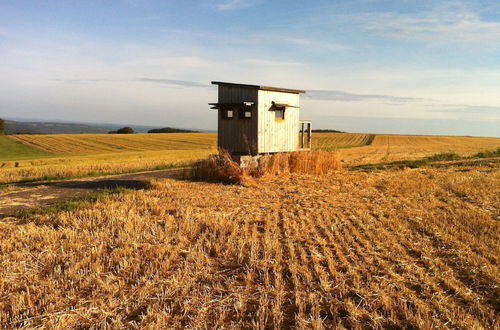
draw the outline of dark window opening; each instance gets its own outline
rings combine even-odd
[[[283,108],[279,108],[275,109],[275,119],[278,120],[284,120],[285,118],[285,109]]]

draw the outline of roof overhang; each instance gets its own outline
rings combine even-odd
[[[235,83],[225,82],[215,81],[210,82],[215,85],[224,86],[229,86],[247,88],[270,91],[299,94],[307,92],[304,90],[292,89],[275,87],[258,85],[245,84]]]
[[[208,103],[211,107],[211,109],[222,110],[244,109],[247,109],[251,107],[254,103],[249,101],[248,102],[230,103]]]
[[[283,103],[275,103],[273,100],[272,102],[272,108],[277,109],[294,108],[301,108],[298,106],[296,106]]]

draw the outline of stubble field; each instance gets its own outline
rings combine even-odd
[[[83,328],[298,328],[307,329],[352,328],[405,328],[492,329],[500,327],[500,271],[498,266],[500,253],[500,161],[498,157],[449,161],[419,168],[354,171],[346,169],[325,175],[286,175],[256,179],[256,184],[248,187],[169,179],[153,181],[150,189],[107,195],[96,202],[75,210],[0,219],[0,321],[2,327]],[[449,151],[465,155],[498,148],[498,139],[376,135],[370,145],[337,150],[347,165],[416,158]],[[195,155],[196,150],[207,153],[209,148],[164,152],[173,155]],[[366,136],[351,138],[354,145],[366,140]],[[111,154],[93,154],[84,157],[106,157]],[[137,158],[142,153],[159,151],[135,151]]]
[[[377,163],[388,162],[411,159],[418,159],[436,154],[449,152],[458,154],[462,156],[468,156],[475,153],[487,150],[495,150],[500,147],[500,138],[476,137],[433,136],[390,135],[385,135],[381,134],[375,136],[372,143],[368,146],[341,150],[342,157],[348,164],[357,165],[371,163]]]
[[[128,172],[157,169],[187,165],[216,152],[216,133],[174,133],[172,134],[141,134],[127,135],[105,134],[41,135],[13,135],[8,138],[23,143],[29,149],[29,153],[38,152],[39,156],[17,158],[14,154],[5,152],[5,157],[1,158],[2,150],[0,150],[0,184],[26,180],[42,180],[124,173]],[[443,152],[455,152],[463,156],[487,150],[493,150],[500,147],[500,138],[451,137],[439,136],[378,135],[350,133],[313,133],[313,150],[338,150],[342,159],[347,166],[407,159],[415,159]]]
[[[0,222],[0,250],[3,256],[0,262],[0,322],[8,327],[43,326],[47,328],[110,327],[232,328],[333,328],[494,328],[499,326],[499,259],[500,175],[497,162],[487,161],[482,165],[465,165],[437,168],[359,172],[344,171],[324,176],[293,176],[261,180],[257,186],[248,188],[190,181],[166,180],[154,182],[151,190],[127,192],[107,198],[86,209],[23,219],[6,219]]]
[[[27,145],[58,155],[87,155],[104,154],[126,152],[133,152],[167,150],[214,149],[216,142],[216,133],[171,133],[163,134],[159,133],[157,134],[70,134],[36,135],[13,135],[12,138]]]
[[[0,159],[0,183],[9,183],[21,181],[59,179],[152,170],[174,167],[185,166],[216,152],[216,135],[212,133],[172,133],[170,134],[138,134],[128,135],[106,134],[71,134],[49,135],[13,135],[9,138],[41,152],[50,153],[51,157],[39,158],[39,157],[16,159],[11,154],[9,158]]]

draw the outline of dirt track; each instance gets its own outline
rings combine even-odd
[[[168,169],[170,170],[153,171],[107,176],[95,178],[90,178],[71,180],[13,184],[8,187],[6,191],[0,193],[0,217],[8,215],[20,210],[36,207],[53,205],[65,201],[81,198],[91,194],[100,192],[106,189],[112,189],[117,187],[121,187],[131,189],[142,189],[147,188],[151,179],[181,177],[186,169]]]
[[[10,185],[5,191],[0,191],[0,218],[10,215],[15,212],[20,210],[43,206],[49,206],[62,202],[80,198],[109,189],[120,187],[131,189],[144,189],[148,187],[150,180],[154,179],[183,177],[187,168],[151,171],[126,174],[105,176],[94,178],[28,183],[19,183]],[[474,159],[464,159],[455,161],[441,162],[437,162],[428,166],[437,167],[442,167],[472,165],[481,165],[487,167],[497,168],[500,158],[496,158]],[[398,167],[389,164],[388,167]]]

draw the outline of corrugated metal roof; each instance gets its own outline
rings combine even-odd
[[[248,88],[253,88],[261,90],[273,91],[298,94],[307,92],[304,90],[302,90],[283,88],[276,87],[257,85],[246,84],[236,83],[225,82],[215,81],[210,82],[215,85],[223,85]]]

